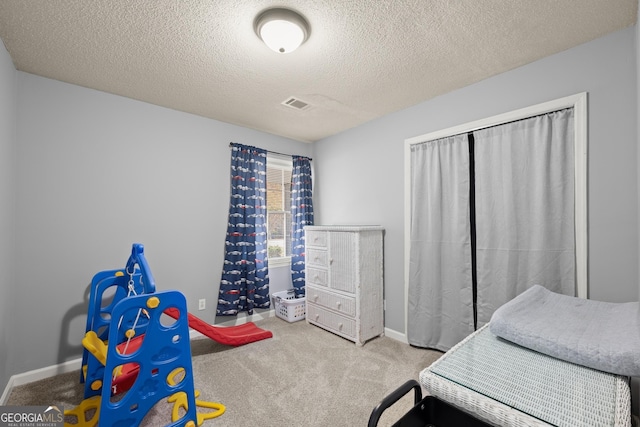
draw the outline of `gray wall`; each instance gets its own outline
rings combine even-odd
[[[134,242],[142,242],[159,290],[178,289],[186,295],[190,312],[210,323],[232,320],[214,317],[222,263],[229,201],[229,142],[234,141],[284,153],[311,155],[311,145],[184,113],[24,73],[17,71],[17,125],[18,137],[17,160],[17,228],[15,294],[8,308],[10,315],[2,329],[8,341],[20,345],[9,350],[5,367],[7,374],[15,374],[78,358],[86,320],[86,291],[93,275],[99,271],[124,267]],[[272,290],[277,291],[291,286],[287,267],[272,271]],[[207,298],[207,310],[197,311],[199,298]]]
[[[404,333],[404,316],[403,155],[404,139],[416,136],[584,91],[588,92],[589,112],[588,214],[589,218],[589,289],[591,298],[613,302],[638,301],[638,186],[636,60],[635,28],[629,28],[393,114],[314,144],[314,163],[316,174],[317,224],[379,224],[385,227],[385,269],[386,327]]]
[[[9,323],[14,305],[15,269],[14,265],[15,225],[15,199],[16,191],[14,175],[16,136],[16,73],[9,55],[2,43],[0,43],[0,296],[0,391],[4,387],[12,373],[7,362],[12,351],[18,351],[17,342],[11,341],[10,330],[6,327]]]

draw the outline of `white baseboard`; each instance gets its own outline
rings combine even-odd
[[[240,313],[236,316],[229,318],[231,319],[212,326],[234,326],[243,324],[249,322],[253,322],[263,320],[271,317],[275,317],[275,309],[270,309],[260,312],[254,311],[254,315],[248,315],[245,313]]]
[[[11,391],[15,387],[44,379],[57,375],[70,372],[81,369],[82,362],[82,358],[78,358],[70,361],[18,374],[11,376],[0,398],[0,405],[5,405]],[[275,316],[275,311],[272,309],[259,313],[254,313],[253,315],[237,316],[232,319],[212,326],[233,326],[243,324],[252,321],[257,321],[269,318]],[[191,329],[189,334],[191,339],[204,335],[192,329]]]
[[[9,394],[13,387],[13,383],[12,378],[10,378],[6,385],[5,389],[0,397],[0,406],[4,406],[8,397]]]
[[[385,336],[387,336],[390,338],[394,339],[403,343],[408,344],[408,340],[406,336],[406,334],[387,328],[384,329],[385,332]]]
[[[11,376],[0,399],[0,405],[4,405],[13,387],[20,386],[32,382],[37,381],[57,375],[70,372],[81,369],[82,358],[78,358],[73,360],[47,367],[42,368]]]

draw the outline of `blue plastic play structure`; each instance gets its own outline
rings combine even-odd
[[[132,318],[124,318],[120,320],[121,328],[117,328],[118,334],[115,341],[109,340],[112,312],[116,304],[126,298],[142,294],[151,294],[155,292],[155,283],[143,253],[145,248],[139,244],[134,244],[131,255],[128,260],[124,270],[111,270],[99,272],[92,278],[85,334],[93,330],[99,340],[121,343],[127,340],[126,331],[133,329],[138,336],[145,332],[149,319],[145,316],[140,317],[137,312]],[[79,381],[85,383],[85,398],[101,394],[92,388],[93,380],[103,378],[104,365],[96,358],[90,358],[90,353],[85,347],[82,362],[83,370]],[[141,274],[141,269],[145,270],[145,275]],[[117,388],[113,393],[118,393]]]
[[[197,401],[192,370],[187,303],[183,294],[174,290],[155,292],[155,282],[144,255],[143,244],[134,244],[124,270],[111,270],[98,273],[92,278],[85,338],[81,382],[85,383],[83,402],[73,410],[65,411],[65,415],[76,416],[78,426],[122,426],[139,425],[150,410],[163,398],[175,404],[168,426],[199,426],[206,419],[221,415],[225,409],[221,404]],[[196,413],[197,405],[217,410],[204,415]],[[85,415],[90,412],[96,412],[89,421]],[[169,311],[173,314],[169,317],[164,311]]]

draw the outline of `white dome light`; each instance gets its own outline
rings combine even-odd
[[[271,49],[279,53],[288,53],[292,52],[305,42],[309,35],[309,27],[307,22],[302,16],[291,10],[287,9],[278,8],[266,10],[257,17],[254,24],[254,29],[256,33],[264,42]]]

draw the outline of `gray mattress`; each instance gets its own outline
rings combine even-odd
[[[583,299],[554,293],[539,285],[535,285],[495,311],[490,322],[490,330],[495,335],[519,345],[556,358],[602,371],[625,376],[640,376],[640,302],[612,303]]]

